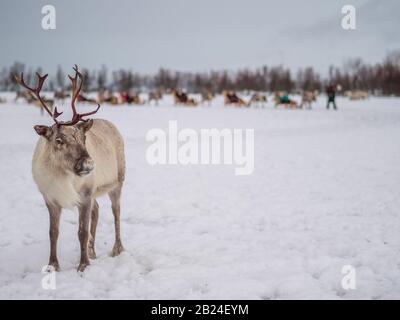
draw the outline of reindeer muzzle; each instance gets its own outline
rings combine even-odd
[[[89,157],[84,157],[80,159],[79,159],[76,164],[74,168],[75,173],[79,176],[85,176],[91,173],[93,170],[95,166],[94,161]]]

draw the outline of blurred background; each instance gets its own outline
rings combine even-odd
[[[43,30],[41,24],[43,16],[41,9],[49,1],[16,1],[6,0],[1,3],[0,20],[0,36],[2,44],[0,55],[0,91],[15,90],[17,87],[12,75],[24,72],[28,80],[35,71],[51,73],[45,89],[64,89],[66,74],[75,63],[83,67],[86,78],[85,90],[132,90],[139,91],[157,88],[169,89],[180,88],[189,92],[209,91],[216,93],[223,90],[292,91],[296,89],[311,90],[320,90],[329,82],[340,84],[344,90],[367,90],[377,94],[400,94],[400,87],[393,82],[399,82],[400,39],[396,33],[400,26],[398,15],[400,4],[397,0],[386,0],[384,5],[378,0],[355,0],[350,3],[356,8],[357,29],[349,31],[341,27],[343,1],[306,0],[301,2],[284,0],[214,1],[209,0],[199,1],[176,0],[166,1],[98,1],[51,1],[56,10],[56,30]]]

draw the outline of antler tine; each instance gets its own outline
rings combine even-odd
[[[81,114],[78,116],[80,116],[82,121],[88,121],[86,120],[81,118],[83,117],[95,114],[96,113],[97,113],[100,108],[100,104],[97,104],[97,106],[96,110],[86,113]]]
[[[81,73],[79,72],[78,67],[75,63],[74,69],[75,73],[75,76],[73,77],[69,75],[68,76],[71,81],[72,85],[72,95],[71,106],[73,111],[73,115],[77,114],[76,113],[76,108],[75,103],[77,98],[78,98],[83,85],[83,77]],[[77,86],[78,78],[78,76],[81,81],[80,82],[79,87]]]
[[[80,114],[76,112],[76,104],[75,106],[76,101],[80,94],[80,92],[83,86],[83,82],[84,82],[83,76],[79,71],[78,66],[75,64],[76,65],[72,68],[75,72],[75,76],[73,77],[69,75],[68,76],[72,84],[72,95],[71,106],[73,113],[71,121],[59,123],[61,124],[59,125],[71,126],[76,124],[80,121],[84,121],[85,122],[89,120],[83,119],[83,117],[95,114],[99,110],[100,106],[99,103],[96,109],[96,110],[86,113]],[[80,82],[78,86],[78,83],[78,79],[80,79]]]
[[[52,118],[54,120],[57,125],[58,123],[59,122],[55,119],[59,114],[56,116],[54,116],[40,95],[40,92],[46,79],[48,75],[48,74],[43,75],[45,76],[41,76],[39,75],[41,74],[37,73],[36,74],[38,78],[38,84],[36,88],[31,87],[26,84],[22,72],[20,77],[16,76],[15,77],[16,81],[22,86],[34,94],[35,97],[39,100],[43,107],[46,111]]]

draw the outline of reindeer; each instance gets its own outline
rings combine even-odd
[[[23,91],[17,91],[16,94],[14,101],[16,101],[21,98],[25,100],[29,103],[31,103],[34,99],[33,95],[29,92]]]
[[[95,246],[95,239],[99,208],[96,198],[108,192],[111,202],[115,225],[115,242],[112,252],[112,256],[117,256],[122,252],[123,248],[120,235],[120,197],[125,174],[125,163],[123,139],[115,126],[110,121],[99,119],[85,119],[85,117],[95,114],[99,110],[100,105],[93,111],[81,114],[77,113],[75,105],[83,85],[83,77],[75,64],[75,77],[69,76],[72,84],[72,95],[71,106],[73,114],[70,121],[62,122],[57,119],[62,113],[55,109],[53,114],[40,96],[43,84],[48,75],[38,76],[38,84],[36,88],[29,87],[24,81],[23,74],[16,78],[19,84],[30,91],[41,103],[43,107],[55,122],[52,126],[37,125],[33,127],[40,137],[35,149],[32,162],[32,168],[33,178],[44,199],[50,215],[50,251],[49,268],[60,269],[57,254],[57,241],[59,233],[60,214],[63,208],[79,207],[79,236],[81,256],[78,271],[83,272],[90,263],[89,258],[96,259]]]
[[[227,105],[236,105],[234,106],[241,107],[248,106],[248,105],[243,99],[239,98],[237,94],[235,92],[223,91],[224,100],[224,104]]]
[[[44,110],[41,103],[38,99],[35,98],[32,102],[33,105],[40,108],[40,112],[43,117],[44,114]],[[53,110],[55,101],[53,100],[55,99],[48,99],[43,97],[42,99],[49,107],[51,111]]]
[[[197,106],[197,102],[192,98],[189,97],[186,93],[177,91],[178,90],[173,90],[172,93],[174,98],[175,104],[176,105],[181,104],[183,105],[194,106],[192,107]]]
[[[70,94],[64,90],[59,90],[54,92],[54,99],[59,100],[60,100],[64,101],[65,99],[70,97]]]
[[[89,98],[89,97],[82,94],[80,94],[77,96],[77,100],[78,102],[82,102],[90,104],[98,104],[97,100],[92,98]]]
[[[30,92],[26,92],[18,91],[16,94],[15,101],[16,101],[20,98],[21,98],[25,99],[27,103],[32,104],[40,108],[41,115],[45,114],[42,106],[41,101]],[[54,99],[48,99],[44,97],[40,97],[40,100],[44,101],[47,104],[51,111],[53,111],[54,103]]]
[[[155,105],[158,106],[159,100],[161,100],[163,95],[162,96],[162,92],[159,90],[155,91],[153,91],[149,92],[148,97],[147,103],[149,104],[152,102],[150,101],[155,101]]]
[[[300,106],[302,108],[306,107],[309,109],[313,108],[312,107],[312,103],[315,102],[316,102],[318,93],[317,91],[311,92],[313,91],[304,91],[302,94],[302,98]]]
[[[368,92],[360,90],[355,90],[357,91],[351,91],[349,95],[348,96],[351,101],[363,100],[368,98],[369,96]]]
[[[131,94],[127,93],[129,92],[124,91],[120,92],[120,99],[121,103],[125,103],[130,104],[141,105],[145,103],[143,102],[142,102],[138,93]]]
[[[259,106],[264,108],[266,103],[267,103],[267,98],[265,95],[258,93],[254,93],[251,97],[247,105],[250,106],[254,104],[256,107],[260,107]]]
[[[209,91],[203,91],[201,94],[201,103],[204,104],[208,104],[206,105],[211,106],[211,103],[214,97],[213,93]]]
[[[98,99],[99,103],[108,103],[114,105],[116,105],[120,103],[120,99],[115,95],[107,89],[105,90],[100,90],[98,93]]]

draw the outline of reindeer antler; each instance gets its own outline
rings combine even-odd
[[[100,106],[99,103],[96,109],[96,110],[86,113],[80,114],[76,112],[76,108],[75,103],[80,94],[83,84],[83,77],[81,73],[79,72],[78,67],[76,64],[73,68],[75,72],[75,76],[73,77],[69,75],[68,76],[71,81],[72,85],[72,96],[71,105],[73,113],[71,121],[60,123],[60,125],[64,125],[69,126],[77,124],[80,121],[86,122],[89,119],[83,119],[83,116],[84,117],[95,114],[99,110]],[[80,80],[79,86],[78,83],[78,77]]]
[[[56,118],[62,114],[62,111],[60,114],[57,110],[57,108],[55,108],[54,115],[51,111],[46,104],[43,99],[40,95],[40,92],[46,79],[48,75],[48,74],[43,75],[45,76],[41,76],[39,75],[41,74],[37,73],[36,74],[38,78],[38,84],[36,88],[31,87],[26,84],[23,77],[23,73],[22,72],[20,77],[16,76],[15,77],[16,81],[22,86],[28,90],[39,100],[43,107],[46,111],[52,118],[56,124],[60,124],[59,123]]]
[[[80,114],[76,112],[76,108],[75,103],[79,96],[84,82],[83,75],[79,72],[77,64],[74,65],[75,76],[73,77],[69,75],[68,76],[71,81],[72,85],[72,96],[71,105],[73,113],[71,120],[66,122],[60,122],[56,119],[64,112],[58,112],[57,107],[55,107],[54,113],[51,112],[40,95],[40,92],[46,79],[48,74],[41,76],[37,73],[38,80],[38,84],[36,88],[29,87],[25,82],[23,76],[22,72],[20,77],[15,76],[16,81],[25,88],[34,94],[34,95],[40,102],[44,108],[58,126],[64,125],[65,126],[71,126],[76,124],[80,121],[86,122],[89,120],[82,118],[94,114],[99,110],[100,106],[99,103],[96,110],[86,113]],[[78,77],[81,80],[78,86]]]

